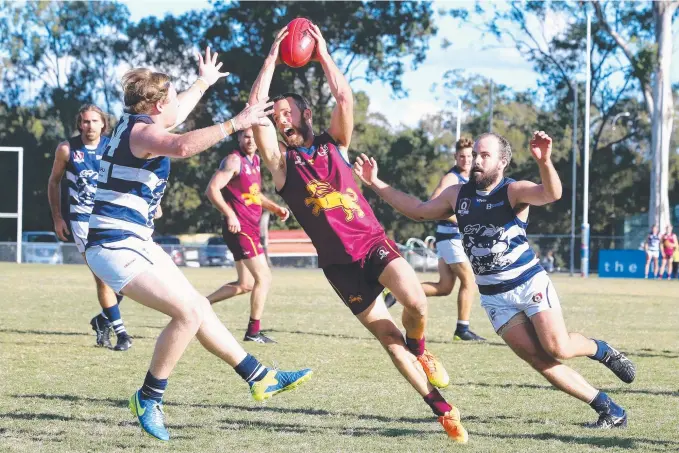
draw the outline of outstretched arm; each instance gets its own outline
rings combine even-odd
[[[262,202],[262,208],[268,210],[276,215],[284,221],[288,219],[290,214],[288,209],[281,206],[277,204],[271,200],[263,194],[259,194]]]
[[[241,130],[249,128],[269,120],[265,117],[272,112],[272,103],[267,103],[266,99],[254,105],[248,106],[235,117],[225,122],[179,135],[170,133],[159,125],[139,123],[133,127],[130,139],[131,150],[135,157],[143,159],[158,156],[165,156],[177,158],[187,158],[204,151],[221,141],[227,136]]]
[[[561,198],[562,192],[562,187],[561,182],[551,160],[552,140],[543,130],[535,133],[530,143],[531,152],[538,165],[542,184],[536,184],[530,181],[519,181],[511,184],[508,189],[508,194],[511,205],[514,206],[521,204],[526,204],[539,206],[551,203]]]
[[[275,127],[269,119],[265,118],[261,123],[253,128],[253,134],[263,162],[272,174],[275,187],[280,190],[285,185],[285,158],[278,141]],[[262,99],[268,98],[271,83],[276,66],[279,60],[279,49],[281,41],[288,35],[287,27],[279,32],[252,88],[249,99],[250,104],[258,102]]]
[[[451,186],[445,190],[437,197],[429,201],[425,202],[392,187],[377,177],[378,168],[375,159],[362,154],[358,156],[354,166],[354,172],[364,183],[370,187],[383,199],[395,209],[411,219],[418,221],[447,219],[454,214],[454,209],[460,185]]]
[[[314,59],[320,62],[327,79],[332,94],[336,102],[336,105],[333,110],[328,131],[329,135],[342,147],[348,148],[352,135],[354,125],[353,114],[353,93],[346,79],[343,74],[336,65],[329,54],[326,43],[319,28],[313,23],[309,31],[316,41],[316,49]]]
[[[213,85],[220,79],[229,75],[229,72],[218,72],[223,63],[217,63],[218,53],[211,54],[209,45],[205,52],[205,57],[198,53],[196,55],[198,59],[199,69],[199,78],[189,87],[190,88],[177,95],[179,104],[177,120],[168,130],[171,130],[183,123],[202,97],[209,87]]]

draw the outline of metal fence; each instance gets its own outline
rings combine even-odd
[[[199,267],[207,267],[218,266],[229,267],[234,265],[233,256],[226,246],[222,245],[190,244],[160,245],[178,266]],[[23,243],[22,248],[22,261],[28,263],[61,264],[83,264],[84,260],[73,243]],[[547,268],[551,260],[554,272],[570,272],[571,235],[528,235],[529,241]],[[429,237],[424,240],[413,238],[399,246],[401,254],[419,272],[437,271],[438,261],[433,245],[433,237]],[[273,267],[316,268],[318,263],[317,255],[311,253],[278,253],[269,255],[269,261]],[[608,249],[624,249],[625,245],[625,236],[590,236],[590,264],[591,272],[596,272],[598,267],[598,251]],[[0,242],[0,262],[14,262],[16,258],[16,242]],[[579,274],[580,258],[580,238],[575,236],[574,271]]]

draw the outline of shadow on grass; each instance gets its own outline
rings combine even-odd
[[[68,336],[89,336],[89,333],[79,332],[48,331],[44,330],[31,330],[9,329],[0,329],[0,333],[6,333],[28,335],[45,335]]]
[[[375,337],[369,336],[355,336],[336,333],[314,332],[308,332],[297,330],[288,330],[271,328],[267,328],[265,332],[303,335],[330,338],[335,338],[355,340],[369,341],[373,340],[376,341]],[[451,344],[487,346],[492,346],[507,347],[505,343],[499,342],[491,342],[487,341],[483,342],[471,342],[457,341],[453,342],[453,340],[447,341],[434,340],[427,338],[426,342],[429,344]]]
[[[59,336],[90,336],[94,337],[94,332],[72,332],[58,331],[36,330],[7,329],[0,329],[0,333],[27,335],[48,336],[46,335]],[[149,339],[153,340],[156,337],[148,337],[133,335],[132,338],[135,339]]]
[[[675,359],[679,358],[679,354],[675,351],[669,350],[656,350],[648,348],[643,348],[638,351],[630,351],[629,354],[632,358],[636,357],[649,358],[660,358]]]
[[[32,413],[11,412],[13,413],[0,413],[0,418],[12,420],[53,421],[57,421],[83,423],[96,423],[111,426],[114,424],[113,420],[95,417],[78,417],[69,415],[37,412]],[[205,426],[201,424],[177,424],[167,423],[167,427],[171,429],[203,429]],[[135,421],[123,421],[116,424],[122,427],[126,426],[137,427],[140,425]]]
[[[672,447],[672,451],[679,449],[679,442],[668,440],[632,437],[628,438],[610,436],[610,437],[588,435],[584,433],[580,436],[576,436],[548,433],[526,434],[501,434],[475,433],[471,432],[469,437],[485,437],[495,439],[516,439],[539,440],[545,441],[554,440],[570,444],[588,445],[598,447],[615,447],[625,449],[633,449],[643,451],[658,450],[667,451],[667,447]]]
[[[316,424],[312,426],[303,424],[286,423],[260,420],[255,421],[232,419],[221,419],[221,428],[225,430],[239,430],[241,427],[246,426],[266,430],[270,430],[282,433],[311,434],[316,434],[327,435],[333,433],[352,437],[375,436],[388,437],[419,436],[433,434],[439,436],[441,433],[434,431],[424,431],[415,429],[393,428],[361,427],[346,427],[324,426]],[[432,422],[431,418],[427,421]]]
[[[404,417],[386,416],[374,414],[331,411],[311,408],[284,408],[258,404],[251,406],[231,404],[187,403],[166,403],[167,408],[178,407],[185,407],[205,409],[215,409],[234,410],[253,413],[295,414],[325,417],[329,416],[354,418],[358,420],[373,421],[388,423],[398,422],[398,423],[421,424],[437,423],[434,415],[421,417]],[[104,404],[116,407],[127,407],[128,401],[123,399],[88,397],[64,394],[60,395],[34,394],[13,395],[14,398],[23,399],[59,400],[82,404],[85,403]],[[492,424],[502,421],[508,421],[530,424],[542,424],[542,421],[524,419],[515,416],[501,414],[493,416],[485,416],[467,415],[463,416],[463,421],[485,424]],[[136,423],[133,422],[121,422],[120,426]],[[248,420],[241,423],[250,423]]]
[[[552,386],[548,385],[526,384],[507,383],[501,384],[494,384],[475,382],[464,382],[460,383],[452,381],[451,386],[472,386],[490,388],[526,389],[557,391],[560,391]],[[621,387],[615,388],[602,388],[600,389],[608,393],[614,393],[619,392],[627,394],[638,394],[656,396],[666,396],[679,397],[679,391],[667,390],[644,389]]]

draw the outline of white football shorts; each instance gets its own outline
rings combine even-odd
[[[518,313],[522,312],[529,318],[540,312],[551,309],[561,309],[559,298],[551,281],[546,272],[540,272],[524,283],[509,291],[493,295],[481,295],[481,305],[485,310],[496,332]]]
[[[86,256],[89,267],[102,281],[118,293],[132,280],[152,266],[161,265],[174,265],[169,255],[159,246],[151,240],[145,241],[135,237],[130,237],[122,240],[91,247],[86,250]]]
[[[455,264],[469,261],[464,251],[461,239],[451,239],[437,242],[436,245],[437,254],[439,258],[443,259],[446,264]]]

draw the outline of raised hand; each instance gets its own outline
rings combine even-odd
[[[378,167],[375,159],[364,154],[357,157],[353,167],[354,173],[360,178],[362,182],[368,185],[372,185],[377,179]]]
[[[236,131],[247,129],[253,126],[266,126],[270,124],[270,120],[266,117],[273,113],[273,102],[268,102],[269,97],[265,97],[255,104],[253,105],[246,104],[246,106],[233,120],[235,125]]]
[[[285,27],[279,31],[270,50],[268,58],[275,58],[276,64],[280,64],[282,61],[280,57],[280,45],[282,41],[289,33],[287,27]]]
[[[551,158],[552,144],[552,139],[543,131],[535,131],[533,136],[530,142],[530,149],[533,156],[538,163],[545,163],[549,162]]]
[[[199,65],[199,76],[203,78],[209,85],[213,85],[215,83],[221,78],[228,76],[230,72],[219,72],[219,69],[222,67],[223,63],[217,63],[218,52],[211,54],[209,45],[206,49],[204,58],[200,53],[196,53]]]
[[[308,29],[311,36],[315,39],[316,43],[314,54],[312,58],[313,61],[319,61],[323,58],[329,55],[326,42],[318,26],[312,23],[310,28]]]

